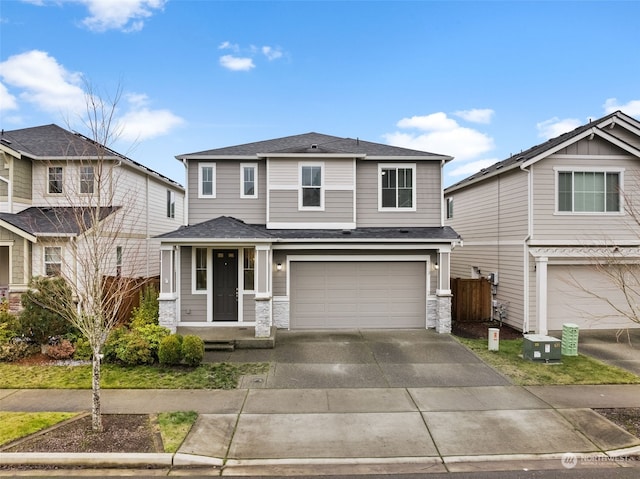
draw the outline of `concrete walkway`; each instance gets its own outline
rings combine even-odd
[[[198,410],[199,418],[176,455],[169,460],[174,466],[199,465],[216,474],[237,475],[331,473],[411,473],[517,469],[563,469],[563,463],[580,467],[639,467],[624,457],[640,453],[640,440],[598,415],[591,407],[640,407],[640,385],[519,387],[512,385],[449,336],[423,331],[364,332],[353,331],[336,333],[279,333],[276,349],[213,354],[227,361],[272,361],[271,371],[264,377],[245,378],[240,389],[227,391],[179,390],[103,390],[104,413],[145,413],[181,410]],[[90,403],[90,391],[0,390],[0,411],[85,411]],[[26,459],[0,453],[0,463]],[[141,458],[141,465],[168,458]]]

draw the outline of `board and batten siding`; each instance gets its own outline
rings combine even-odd
[[[217,161],[190,161],[188,167],[188,224],[197,224],[221,216],[230,216],[241,220],[249,224],[266,224],[266,165],[264,160],[248,161],[215,160]],[[240,163],[258,163],[258,198],[240,198],[241,176]],[[216,198],[199,198],[199,166],[201,164],[215,164],[216,169],[215,180]]]
[[[420,227],[441,226],[441,208],[442,202],[441,179],[441,163],[437,161],[409,161],[399,163],[416,164],[415,186],[416,190],[416,211],[379,211],[379,193],[378,164],[391,164],[395,162],[387,161],[357,160],[357,179],[356,222],[358,227],[376,227],[395,226]]]
[[[576,169],[623,168],[624,187],[625,192],[634,192],[640,184],[637,159],[619,160],[601,160],[589,158],[581,158],[569,159],[550,156],[532,166],[533,184],[533,229],[531,242],[558,240],[574,242],[578,245],[584,245],[587,241],[616,242],[628,240],[636,240],[640,235],[640,226],[625,212],[619,213],[582,213],[576,214],[556,212],[556,168]]]
[[[192,248],[188,246],[180,248],[180,316],[181,322],[207,322],[207,294],[192,294]]]

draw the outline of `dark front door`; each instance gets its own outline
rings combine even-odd
[[[213,253],[213,321],[238,321],[238,273],[237,250],[214,250]]]

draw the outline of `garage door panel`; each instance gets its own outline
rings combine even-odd
[[[290,271],[291,287],[290,307],[291,327],[295,329],[340,328],[423,328],[426,324],[426,279],[425,262],[292,262]]]

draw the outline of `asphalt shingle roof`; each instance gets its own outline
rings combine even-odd
[[[162,239],[201,240],[244,239],[249,240],[262,239],[275,241],[282,240],[360,240],[364,241],[377,240],[438,240],[449,241],[461,239],[459,235],[450,227],[376,227],[358,228],[349,230],[323,229],[267,229],[265,225],[247,224],[240,220],[227,216],[223,216],[194,225],[181,227],[177,230],[157,236]]]
[[[331,153],[360,156],[358,155],[397,157],[423,157],[427,159],[452,159],[449,156],[365,141],[358,139],[344,138],[312,132],[303,134],[233,146],[226,147],[179,155],[175,158],[186,159],[210,156],[231,157],[238,156],[243,157],[259,155],[297,153],[308,154]]]
[[[92,225],[94,209],[86,208],[64,207],[30,207],[16,214],[6,213],[0,213],[0,220],[5,222],[25,232],[34,236],[46,234],[77,235],[87,230]],[[102,207],[100,213],[100,220],[104,219],[120,207]]]

